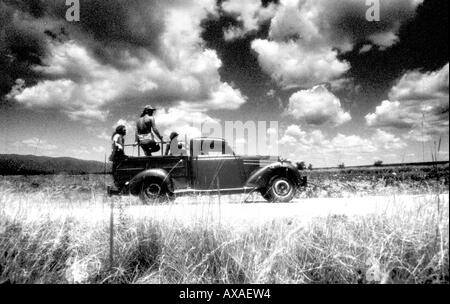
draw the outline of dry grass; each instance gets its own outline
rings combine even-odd
[[[393,168],[382,168],[346,169],[303,171],[308,177],[310,184],[302,196],[307,197],[340,197],[356,193],[361,196],[368,195],[386,195],[409,194],[432,194],[441,192],[449,187],[449,167],[447,163],[446,165],[428,166],[409,166]]]
[[[18,192],[6,186],[5,181],[0,191],[0,281],[19,283],[449,283],[449,211],[448,200],[444,203],[436,195],[412,209],[399,208],[394,212],[356,216],[334,215],[316,218],[306,224],[295,218],[269,218],[263,223],[238,229],[233,225],[199,218],[195,221],[181,221],[176,218],[148,217],[134,218],[126,212],[133,200],[129,198],[116,199],[114,223],[114,262],[110,265],[109,200],[96,191],[72,193],[55,182],[51,191],[42,189]]]

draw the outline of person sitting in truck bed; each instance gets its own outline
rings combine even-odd
[[[114,174],[118,165],[119,165],[122,160],[126,158],[124,151],[124,144],[125,142],[124,137],[126,134],[126,128],[124,125],[120,125],[116,127],[116,129],[111,138],[112,140],[112,152],[109,159],[113,164],[112,165],[112,173]]]
[[[156,127],[155,119],[153,115],[156,109],[150,105],[146,105],[141,116],[136,123],[136,142],[143,150],[146,156],[151,156],[153,152],[158,152],[161,148],[155,141],[153,133],[158,137],[161,142],[163,141],[163,137],[161,136],[159,131]]]

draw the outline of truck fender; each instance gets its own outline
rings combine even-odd
[[[259,169],[252,174],[249,178],[246,183],[246,187],[251,187],[257,189],[261,189],[267,186],[271,179],[275,176],[280,176],[285,177],[291,180],[297,187],[304,186],[306,183],[306,178],[301,176],[298,170],[295,166],[290,163],[286,162],[278,162]]]
[[[169,175],[167,171],[163,169],[150,169],[143,171],[136,175],[129,183],[129,190],[132,195],[138,195],[142,188],[143,183],[146,181],[155,179],[159,181],[170,193],[174,192],[173,182]]]

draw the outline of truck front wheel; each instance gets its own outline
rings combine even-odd
[[[287,178],[278,176],[276,176],[270,180],[268,187],[261,190],[261,194],[267,201],[272,202],[290,202],[293,198],[295,194],[295,188],[294,183]]]
[[[158,180],[150,180],[143,183],[139,195],[140,200],[145,204],[163,203],[168,202],[173,198],[173,194],[170,193],[165,185]]]

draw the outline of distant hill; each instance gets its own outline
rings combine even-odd
[[[334,170],[340,170],[340,171],[348,169],[348,170],[352,169],[370,170],[387,169],[407,167],[424,167],[445,166],[449,167],[449,161],[425,162],[402,163],[381,164],[379,165],[370,165],[350,166],[346,166],[342,168],[334,167],[326,167],[314,168],[313,170],[317,171]]]
[[[0,154],[0,175],[23,175],[46,174],[55,174],[59,173],[76,174],[96,174],[105,172],[105,164],[97,161],[89,161],[66,157],[56,157],[58,158],[51,157],[28,155],[4,154]],[[110,164],[107,164],[106,170],[110,173]]]

